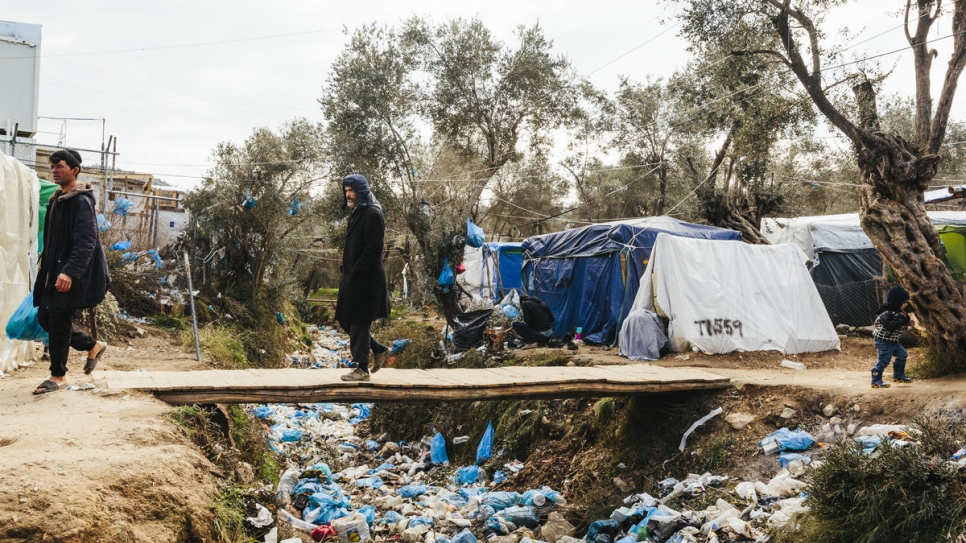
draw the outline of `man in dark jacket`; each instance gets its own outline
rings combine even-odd
[[[370,333],[370,326],[374,320],[389,316],[390,304],[386,279],[382,258],[384,244],[385,222],[380,204],[372,194],[367,179],[358,173],[345,177],[343,181],[344,205],[352,209],[348,220],[337,301],[335,319],[350,335],[350,350],[356,366],[354,370],[340,378],[344,381],[368,381],[372,372],[378,371],[388,356],[388,348],[375,340]],[[374,353],[371,369],[369,363],[369,354],[370,348]]]
[[[69,347],[87,352],[87,361],[84,367],[84,374],[91,374],[107,346],[104,342],[96,341],[88,335],[73,329],[72,321],[75,311],[96,306],[102,301],[109,287],[109,274],[96,223],[95,203],[92,184],[77,182],[81,161],[80,154],[73,150],[59,150],[51,155],[50,160],[54,181],[59,187],[47,204],[44,234],[44,247],[34,288],[34,304],[38,309],[38,322],[49,334],[50,375],[33,393],[40,394],[54,391],[65,385]]]
[[[553,324],[555,319],[547,303],[536,297],[524,295],[520,297],[523,321],[517,321],[513,323],[513,328],[521,337],[525,344],[524,348],[542,345],[548,342],[553,331]]]

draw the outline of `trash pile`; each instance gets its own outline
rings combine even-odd
[[[841,413],[832,405],[822,410],[827,420],[816,428],[817,439],[802,429],[781,428],[758,441],[759,453],[775,459],[775,474],[768,480],[743,481],[709,473],[689,475],[681,481],[670,477],[658,483],[656,497],[644,492],[630,494],[608,518],[592,521],[583,535],[565,517],[567,501],[563,493],[544,485],[518,493],[506,490],[524,463],[515,460],[504,463],[492,461],[495,438],[492,423],[478,444],[475,465],[450,466],[446,447],[461,446],[471,439],[468,435],[447,439],[438,431],[412,443],[393,441],[385,434],[374,439],[359,437],[356,426],[370,416],[370,404],[316,404],[248,406],[249,412],[264,422],[270,447],[288,461],[274,494],[275,504],[257,505],[258,514],[247,520],[257,527],[276,526],[265,538],[266,543],[277,543],[277,525],[287,524],[303,537],[285,542],[334,540],[355,543],[371,540],[410,543],[476,543],[483,538],[498,543],[630,543],[649,541],[657,543],[769,541],[769,530],[794,530],[807,510],[806,466],[820,464],[825,442],[849,436],[870,452],[882,444],[906,448],[913,443],[909,427],[886,425],[860,426],[856,418],[861,410],[855,405],[849,413]],[[311,354],[293,353],[292,365],[304,367],[345,367],[348,345],[339,332],[321,327]],[[695,422],[682,437],[681,448],[685,448],[688,435],[697,427],[723,412],[720,407]],[[342,470],[334,473],[323,459],[335,454],[341,455]],[[953,454],[951,460],[966,467],[966,448]],[[405,339],[393,343],[396,351],[405,347]],[[483,466],[501,467],[489,474]]]
[[[249,412],[266,424],[270,448],[290,461],[276,488],[276,503],[278,520],[320,539],[333,535],[344,541],[364,541],[372,537],[387,539],[397,538],[409,543],[458,541],[464,543],[476,541],[476,534],[508,535],[522,529],[533,530],[566,502],[562,494],[546,486],[521,493],[496,490],[509,476],[499,469],[491,477],[478,464],[451,469],[446,452],[446,440],[440,432],[413,443],[361,439],[355,432],[356,425],[369,416],[369,404],[342,405],[327,403],[305,405],[265,405],[249,407]],[[320,458],[322,449],[338,451],[346,468],[334,474]],[[477,459],[485,462],[492,454],[493,429],[491,425],[479,445]],[[550,529],[553,534],[573,535],[574,528],[556,515]],[[248,521],[257,526],[269,526],[273,521],[269,510],[259,504],[259,514]],[[524,466],[519,462],[510,462],[505,467],[512,474]],[[466,443],[468,436],[452,439],[456,443]]]

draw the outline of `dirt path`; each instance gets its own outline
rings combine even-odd
[[[218,480],[217,470],[164,415],[172,408],[145,394],[108,390],[98,376],[98,370],[206,370],[210,366],[194,361],[193,353],[175,345],[163,332],[153,331],[149,337],[112,344],[92,378],[81,375],[82,357],[76,353],[69,366],[72,385],[93,382],[98,388],[84,391],[64,390],[36,397],[31,392],[47,375],[46,363],[39,361],[0,380],[0,541],[177,541],[192,533],[205,539],[212,523],[211,509]],[[749,411],[762,394],[743,394],[744,387],[765,387],[811,389],[849,401],[857,397],[880,413],[891,413],[896,419],[925,407],[958,403],[966,384],[966,376],[921,381],[884,390],[870,389],[868,371],[875,353],[870,339],[845,339],[842,352],[787,357],[777,353],[750,353],[710,356],[695,353],[671,355],[655,364],[706,369],[733,379],[735,398],[745,397]],[[578,363],[634,363],[611,352],[583,346],[576,356]],[[785,369],[778,364],[786,357],[807,365],[804,371]],[[540,356],[540,350],[524,351],[525,357]],[[918,352],[913,348],[910,367],[914,367]]]
[[[47,376],[47,363],[39,361],[0,380],[0,525],[0,541],[179,541],[196,528],[205,531],[210,524],[210,508],[216,483],[213,466],[168,419],[161,416],[171,408],[149,396],[99,388],[81,391],[62,390],[35,397],[31,391]],[[171,347],[165,339],[136,340],[135,346],[111,345],[97,369],[194,369],[201,366],[178,348]],[[73,353],[68,374],[71,384],[98,383],[96,369],[92,377],[82,375],[83,355]]]

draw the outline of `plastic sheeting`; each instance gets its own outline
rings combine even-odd
[[[463,261],[466,271],[457,277],[462,289],[474,297],[494,301],[500,299],[512,290],[521,288],[521,271],[523,264],[523,254],[521,243],[507,242],[485,242],[481,248],[474,248],[468,245],[465,247]]]
[[[7,322],[29,291],[35,274],[38,249],[38,228],[40,212],[40,184],[35,172],[13,158],[0,153],[0,242],[0,322],[4,328]],[[9,341],[4,334],[0,334],[0,372],[13,371],[29,358],[33,352],[33,342]]]
[[[642,286],[632,309],[655,309],[655,298],[659,309],[667,315],[671,350],[679,351],[691,348],[710,353],[726,353],[738,350],[749,351],[776,350],[792,354],[840,349],[839,339],[804,264],[805,255],[793,245],[761,246],[733,242],[711,241],[658,235],[650,261],[640,281]]]
[[[740,232],[708,226],[692,224],[668,217],[651,217],[620,222],[595,224],[580,228],[529,238],[523,242],[524,260],[522,275],[524,291],[547,302],[556,318],[553,337],[562,338],[570,330],[582,327],[584,341],[599,344],[612,344],[617,338],[617,333],[638,291],[639,280],[658,234],[664,233],[693,238],[723,240],[740,240]]]
[[[858,213],[849,214],[792,218],[762,219],[761,231],[772,244],[794,243],[812,260],[811,272],[833,323],[863,326],[872,324],[876,309],[881,301],[875,280],[882,276],[882,264],[880,256],[861,227]],[[957,278],[966,273],[966,212],[946,211],[931,211],[927,214],[940,233],[944,251],[943,258],[951,274]]]
[[[647,309],[636,309],[631,311],[622,325],[619,338],[620,354],[634,360],[653,361],[661,358],[661,352],[669,343],[663,324],[656,313]]]

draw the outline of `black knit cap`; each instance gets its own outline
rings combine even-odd
[[[61,149],[51,154],[49,161],[52,165],[62,160],[72,169],[75,168],[80,168],[82,161],[81,155],[76,151],[72,149]]]

